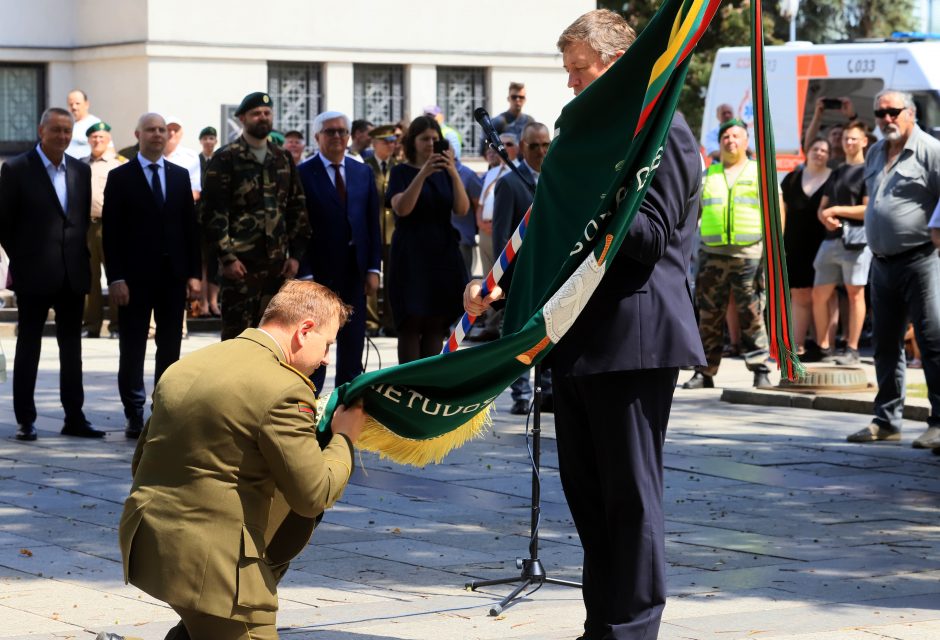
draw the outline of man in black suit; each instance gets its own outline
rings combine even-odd
[[[201,255],[190,178],[187,170],[164,159],[168,128],[162,116],[150,112],[139,119],[135,133],[141,147],[136,157],[108,174],[103,210],[103,238],[110,299],[119,306],[120,352],[118,384],[126,419],[125,436],[135,439],[141,434],[146,396],[143,373],[151,312],[156,322],[155,386],[164,371],[179,359],[182,335],[182,322],[186,298],[198,296],[201,284]]]
[[[518,165],[520,176],[513,172],[509,172],[497,181],[494,190],[492,229],[493,256],[499,256],[532,203],[542,163],[550,145],[550,134],[546,125],[532,121],[523,129],[520,147],[522,158]],[[509,413],[516,415],[524,415],[528,413],[533,394],[528,371],[511,384],[512,405]],[[544,394],[541,408],[546,411],[553,411],[552,382],[550,370],[543,368],[540,383]],[[504,281],[508,282],[511,278],[511,266]]]
[[[367,164],[345,156],[350,133],[349,119],[344,113],[328,111],[320,114],[314,119],[313,130],[320,151],[300,164],[298,172],[306,198],[307,211],[311,227],[316,230],[311,238],[298,273],[299,277],[309,277],[337,292],[345,303],[352,305],[354,312],[338,334],[336,350],[336,387],[351,380],[362,372],[362,357],[366,325],[366,296],[378,291],[381,262],[381,247],[378,193],[373,172]],[[310,377],[319,393],[322,389],[327,367],[321,367]]]
[[[670,128],[662,160],[620,250],[607,273],[574,325],[549,355],[553,370],[556,434],[562,485],[584,549],[583,591],[586,613],[584,640],[652,639],[657,635],[665,602],[664,516],[662,507],[664,439],[679,367],[705,362],[687,278],[696,226],[701,180],[701,163],[697,141],[682,117],[676,114]],[[597,9],[582,16],[564,31],[558,42],[570,86],[576,95],[613,65],[635,39],[635,33],[618,13]],[[503,293],[498,289],[484,300],[479,297],[479,283],[471,283],[465,293],[465,307],[475,315]],[[599,42],[603,50],[595,50],[590,43]]]
[[[10,257],[10,270],[18,308],[18,336],[15,355],[13,388],[14,410],[19,429],[16,435],[17,440],[33,441],[37,436],[34,424],[37,416],[34,398],[43,330],[50,308],[54,309],[60,364],[60,396],[65,414],[62,434],[83,437],[103,437],[105,432],[92,429],[83,412],[84,393],[82,380],[81,333],[84,298],[90,287],[90,256],[86,239],[90,217],[91,195],[91,173],[88,165],[65,155],[72,136],[74,119],[65,109],[49,108],[43,114],[38,128],[40,141],[34,149],[7,162],[0,169],[0,242]]]

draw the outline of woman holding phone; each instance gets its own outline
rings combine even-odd
[[[420,116],[411,122],[404,140],[405,162],[391,168],[386,194],[387,201],[395,214],[396,226],[391,245],[390,264],[386,270],[389,297],[398,334],[398,359],[402,363],[438,354],[448,335],[450,325],[459,318],[462,311],[462,294],[469,277],[459,250],[457,232],[451,225],[451,213],[466,215],[471,205],[456,167],[453,152],[443,138],[439,125],[432,117]]]

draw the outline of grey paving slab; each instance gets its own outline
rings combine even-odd
[[[866,421],[866,416],[786,407],[758,407],[720,402],[721,391],[677,391],[665,452],[668,602],[660,639],[773,638],[777,640],[920,639],[940,637],[940,458],[908,446],[923,424],[907,422],[902,445],[862,446],[845,443],[844,435]],[[499,399],[494,431],[448,456],[444,464],[413,470],[364,453],[342,501],[329,513],[282,583],[281,636],[293,640],[397,640],[441,637],[467,639],[571,640],[579,634],[584,613],[579,591],[546,585],[493,618],[488,609],[515,585],[464,591],[465,581],[518,576],[515,560],[528,552],[530,473],[524,421],[510,415],[507,393]],[[116,541],[117,523],[130,482],[129,464],[134,444],[125,440],[115,380],[117,344],[109,340],[85,340],[87,412],[95,424],[113,432],[102,442],[77,441],[57,434],[61,424],[54,340],[45,340],[39,382],[40,440],[30,445],[14,441],[9,383],[0,389],[0,465],[0,639],[91,638],[102,629],[157,640],[177,621],[172,609],[124,583]],[[582,553],[559,483],[552,415],[543,421],[541,557],[550,576],[578,580]],[[724,361],[717,380],[720,386],[747,388],[751,379],[738,360]],[[216,341],[215,336],[192,336],[184,345],[184,353]],[[395,341],[378,339],[384,363],[394,361]]]

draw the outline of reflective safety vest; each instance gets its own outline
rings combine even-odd
[[[728,185],[722,163],[713,163],[708,169],[703,182],[701,230],[702,242],[708,246],[724,246],[728,245],[745,246],[754,244],[762,240],[762,225],[758,183],[758,171],[756,162],[749,160],[732,186]]]

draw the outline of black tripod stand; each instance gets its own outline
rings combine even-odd
[[[513,591],[490,609],[489,614],[496,617],[528,587],[533,585],[538,589],[545,583],[578,588],[582,588],[580,583],[552,578],[548,577],[541,561],[538,556],[538,536],[540,521],[540,440],[541,433],[540,421],[542,394],[541,381],[541,365],[536,365],[534,369],[535,385],[532,436],[532,473],[530,539],[528,558],[517,558],[516,562],[517,568],[521,569],[521,576],[470,582],[464,585],[469,591],[480,587],[521,582]]]

